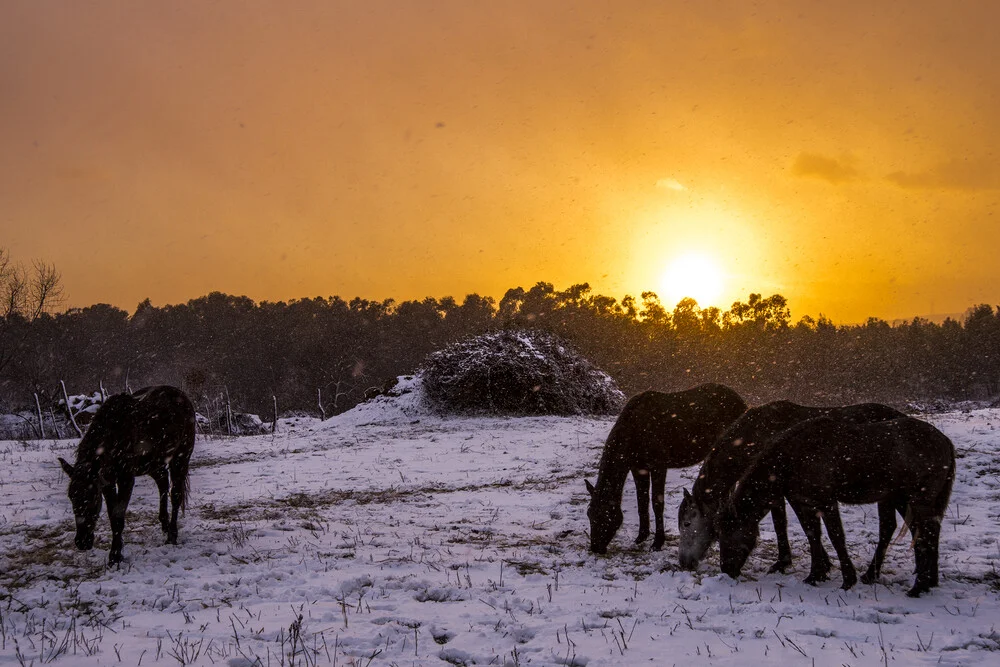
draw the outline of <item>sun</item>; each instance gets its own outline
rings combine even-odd
[[[660,278],[661,301],[666,308],[671,309],[682,299],[688,297],[694,299],[702,307],[717,306],[725,287],[725,272],[713,258],[704,254],[690,253],[676,257],[669,263]]]

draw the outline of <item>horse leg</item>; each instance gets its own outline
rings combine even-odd
[[[112,531],[112,541],[108,560],[109,566],[120,565],[123,559],[123,534],[125,523],[125,516],[134,485],[134,477],[123,475],[117,480],[117,490],[112,486],[105,487],[105,499],[107,504],[110,524]]]
[[[184,457],[177,457],[170,461],[171,501],[172,505],[170,521],[167,532],[167,544],[177,544],[178,532],[178,527],[177,523],[179,511],[185,505],[186,501],[188,466],[188,459]]]
[[[657,550],[661,549],[666,540],[663,515],[665,506],[665,491],[667,472],[667,467],[660,469],[653,470],[651,474],[651,483],[653,496],[652,503],[655,522],[655,534],[652,549]]]
[[[768,570],[769,573],[782,572],[792,564],[791,552],[787,534],[787,516],[784,498],[783,498],[771,508],[771,515],[777,539],[778,553],[778,560]]]
[[[164,533],[168,533],[169,520],[168,509],[169,479],[166,467],[155,471],[151,474],[158,488],[159,494],[159,520],[161,524],[161,528]]]
[[[857,583],[857,575],[847,550],[844,531],[837,504],[834,503],[823,512],[823,521],[826,526],[828,534],[836,552],[840,562],[843,581],[842,588],[847,591]]]
[[[940,531],[940,521],[930,512],[925,507],[920,510],[913,508],[914,552],[916,567],[916,580],[914,585],[906,594],[910,597],[916,597],[938,585],[938,551]]]
[[[861,577],[861,582],[867,585],[874,584],[879,578],[887,549],[891,541],[896,528],[896,508],[893,502],[888,501],[878,502],[879,532],[879,537],[874,556],[867,570]]]
[[[650,498],[649,492],[650,478],[648,469],[642,468],[633,468],[631,471],[636,490],[639,521],[639,533],[635,540],[635,544],[639,544],[645,541],[648,537],[650,533],[649,508]]]
[[[810,573],[803,582],[812,585],[827,580],[831,566],[821,540],[821,524],[817,507],[793,504],[793,508],[806,536],[810,546],[811,564]]]

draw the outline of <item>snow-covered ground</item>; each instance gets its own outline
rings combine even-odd
[[[155,485],[150,478],[139,478],[126,525],[125,562],[119,571],[105,569],[110,530],[102,514],[95,550],[79,553],[73,546],[73,518],[57,456],[75,459],[75,441],[0,442],[0,664],[259,665],[603,665],[607,664],[748,665],[771,659],[785,665],[1000,665],[1000,409],[931,415],[927,418],[955,441],[959,469],[941,544],[942,587],[915,601],[904,596],[912,581],[913,556],[905,538],[890,547],[881,584],[840,591],[839,571],[817,588],[801,583],[809,567],[804,538],[793,518],[794,572],[766,575],[774,554],[770,523],[740,582],[719,574],[716,551],[695,574],[676,570],[676,507],[697,468],[671,472],[668,481],[668,543],[661,553],[631,546],[638,527],[632,485],[625,487],[625,524],[605,558],[588,554],[585,475],[592,479],[612,418],[442,419],[426,415],[408,396],[380,399],[325,422],[307,419],[284,420],[274,436],[197,440],[192,472],[192,491],[178,546],[165,546],[156,517]],[[878,533],[873,506],[843,510],[855,565],[865,568]]]

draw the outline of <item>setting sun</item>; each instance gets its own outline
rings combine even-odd
[[[708,256],[699,254],[687,254],[676,258],[669,263],[660,280],[661,300],[664,306],[671,310],[682,298],[689,297],[697,301],[700,306],[704,307],[716,305],[724,290],[725,276],[724,272],[717,262]]]

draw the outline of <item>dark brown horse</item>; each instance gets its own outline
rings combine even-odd
[[[652,549],[660,549],[665,541],[663,514],[667,469],[694,465],[703,459],[720,433],[746,410],[746,405],[740,396],[730,388],[717,384],[703,384],[692,389],[674,393],[647,391],[630,399],[614,425],[606,441],[600,461],[596,486],[585,480],[591,499],[588,511],[591,529],[591,552],[604,553],[623,521],[621,506],[623,490],[627,476],[631,471],[636,488],[640,527],[637,544],[648,538],[650,531],[649,517],[650,487],[654,490],[652,499],[656,531]]]
[[[825,415],[851,423],[867,423],[899,418],[906,415],[888,406],[870,403],[841,407],[808,407],[785,401],[777,401],[748,410],[722,434],[706,458],[690,493],[686,489],[678,511],[679,549],[679,563],[683,569],[695,569],[708,549],[716,541],[715,520],[719,507],[754,459],[755,454],[761,451],[771,437],[800,422]],[[791,552],[787,535],[787,519],[783,497],[771,509],[778,547],[778,559],[769,572],[782,571],[791,564]],[[824,549],[823,557],[829,560]]]
[[[955,453],[950,439],[928,423],[908,417],[868,424],[854,424],[824,416],[794,426],[773,439],[739,482],[719,513],[718,524],[722,571],[736,578],[755,545],[761,519],[781,497],[787,498],[808,537],[813,562],[806,584],[826,580],[830,564],[821,557],[821,519],[840,560],[844,590],[856,584],[857,576],[846,547],[837,503],[857,504],[878,503],[879,539],[874,558],[861,581],[872,584],[880,574],[884,556],[896,526],[895,512],[903,514],[913,536],[917,581],[907,594],[913,598],[938,585],[938,548],[941,522],[948,504],[955,473]]]
[[[60,458],[60,463],[70,478],[68,494],[73,506],[77,529],[75,543],[80,550],[93,548],[95,527],[99,516],[103,497],[107,504],[112,536],[108,565],[116,565],[122,561],[123,535],[126,513],[136,476],[149,475],[156,481],[160,496],[159,519],[169,544],[177,544],[177,513],[185,506],[188,487],[188,467],[195,440],[195,411],[189,399],[181,390],[168,386],[142,388],[131,395],[122,394],[109,397],[98,411],[78,447],[76,463],[72,465]],[[172,512],[168,519],[167,506],[168,490],[172,500]]]

